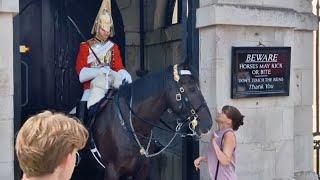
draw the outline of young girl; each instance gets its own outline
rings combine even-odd
[[[227,105],[222,108],[222,111],[217,114],[216,120],[219,130],[215,131],[213,130],[210,137],[211,137],[208,147],[206,156],[201,156],[194,160],[194,165],[198,170],[202,162],[207,162],[210,176],[212,180],[236,180],[237,178],[235,172],[235,168],[236,158],[235,160],[236,152],[236,137],[233,131],[237,131],[240,126],[243,125],[243,120],[244,116],[243,116],[238,109],[232,106]]]

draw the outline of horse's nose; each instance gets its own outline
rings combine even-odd
[[[204,128],[200,130],[202,136],[204,133],[204,135],[208,133],[209,133],[210,130],[212,125],[209,126]]]

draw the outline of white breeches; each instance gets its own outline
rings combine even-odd
[[[104,97],[107,92],[107,91],[110,87],[109,86],[109,81],[108,83],[109,77],[104,74],[100,74],[102,75],[99,75],[92,80],[90,86],[90,91],[87,103],[87,108],[88,108],[98,102]]]

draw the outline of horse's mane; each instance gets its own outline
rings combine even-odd
[[[128,101],[131,97],[131,93],[133,93],[134,97],[134,103],[138,103],[151,96],[157,94],[162,91],[167,87],[167,83],[168,83],[171,77],[172,80],[172,66],[170,66],[164,71],[149,74],[141,78],[134,81],[130,84],[121,85],[118,91],[118,92],[121,97],[125,97]]]
[[[167,86],[171,79],[172,81],[173,79],[173,66],[169,66],[166,70],[155,73],[152,73],[145,76],[137,80],[136,80],[130,84],[121,85],[118,91],[118,92],[121,97],[125,97],[129,103],[130,98],[133,93],[134,103],[138,103],[146,99],[163,91]],[[188,67],[187,69],[188,69],[193,73],[191,74],[196,74],[192,67]],[[198,83],[198,79],[194,76],[193,75],[194,80]],[[182,67],[183,69],[183,65],[181,65]],[[133,91],[132,93],[132,89],[133,87]]]

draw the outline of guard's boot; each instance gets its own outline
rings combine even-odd
[[[85,101],[80,101],[77,106],[76,113],[76,117],[77,115],[78,119],[80,119],[83,124],[86,124],[88,111],[87,108],[87,102]]]

